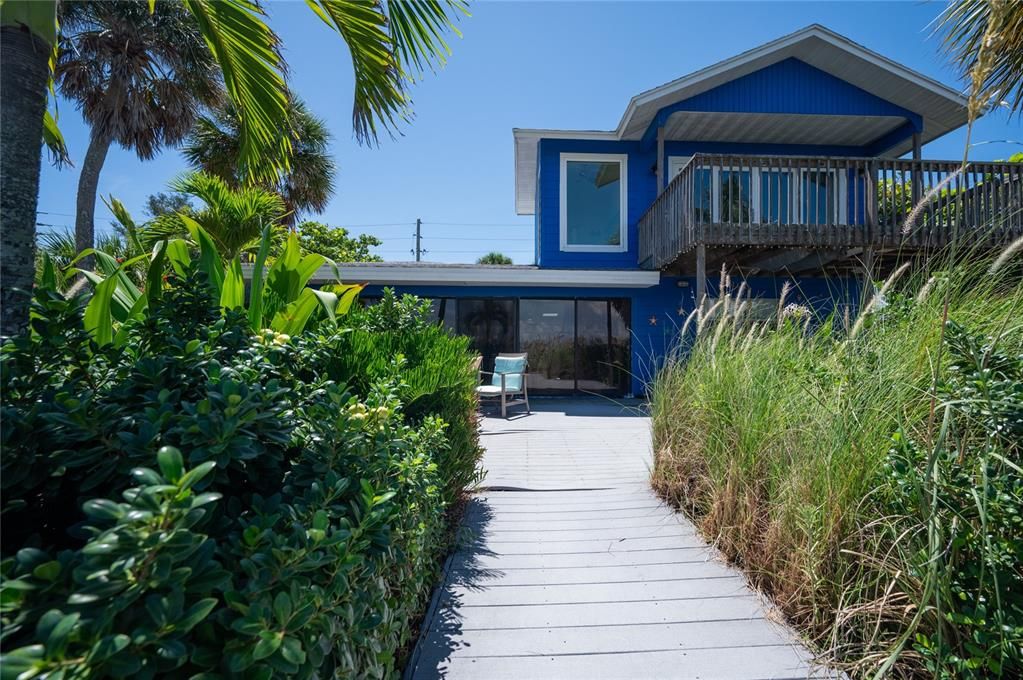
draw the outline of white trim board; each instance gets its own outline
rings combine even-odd
[[[559,208],[559,248],[563,252],[608,253],[620,253],[628,251],[628,203],[627,199],[628,177],[628,154],[576,153],[561,153],[559,163],[559,187],[560,191]],[[619,191],[619,245],[588,245],[568,243],[567,223],[568,217],[567,195],[568,189],[566,180],[567,166],[569,162],[620,163]]]
[[[661,274],[657,271],[635,270],[604,270],[552,269],[525,267],[438,265],[353,263],[338,265],[343,280],[348,283],[364,283],[370,285],[391,285],[395,286],[418,285],[457,286],[577,287],[586,288],[648,288],[659,284]],[[320,284],[334,281],[333,271],[326,264],[313,276],[311,283]],[[245,278],[251,278],[252,264],[242,264]]]

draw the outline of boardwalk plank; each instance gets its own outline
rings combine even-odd
[[[545,402],[532,415],[509,421],[486,418],[483,442],[486,447],[484,487],[467,506],[457,551],[446,564],[444,584],[439,588],[405,677],[414,680],[474,678],[683,678],[802,679],[816,674],[808,653],[785,628],[768,618],[769,606],[749,588],[743,575],[729,566],[700,537],[690,523],[656,498],[649,488],[648,475],[652,458],[648,419],[627,414],[609,402]]]

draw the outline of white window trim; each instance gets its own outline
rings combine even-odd
[[[560,218],[559,222],[560,240],[560,251],[565,252],[598,252],[619,253],[628,251],[628,212],[627,197],[628,175],[628,154],[572,153],[560,153]],[[567,165],[569,161],[582,162],[619,162],[621,167],[620,184],[620,245],[572,245],[568,244],[567,223]]]

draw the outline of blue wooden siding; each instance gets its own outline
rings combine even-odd
[[[638,240],[636,224],[656,196],[656,125],[677,110],[708,111],[892,116],[904,119],[904,123],[892,132],[866,146],[842,146],[680,141],[666,141],[663,167],[667,168],[669,156],[688,156],[698,153],[858,157],[877,156],[921,129],[921,117],[794,58],[790,58],[661,110],[655,118],[643,141],[625,141],[542,139],[538,142],[537,189],[535,196],[536,262],[545,268],[637,268]],[[560,153],[626,153],[628,157],[628,251],[620,253],[561,252],[560,247]],[[849,213],[858,222],[862,220],[862,206],[853,206],[851,190]]]
[[[486,287],[425,285],[393,287],[399,293],[408,293],[429,298],[531,298],[536,299],[581,298],[625,298],[630,300],[632,337],[631,346],[632,392],[637,395],[645,393],[645,387],[663,360],[666,352],[676,341],[687,316],[695,307],[695,278],[679,278],[662,276],[660,284],[649,288],[595,288],[490,286]],[[822,318],[831,312],[835,304],[855,305],[859,295],[859,283],[856,279],[799,278],[778,277],[754,277],[746,281],[752,297],[778,298],[786,281],[793,285],[787,301],[811,307]],[[379,286],[370,286],[363,293],[368,296],[378,296],[383,288]],[[708,281],[708,295],[717,296],[718,280]],[[740,283],[733,280],[733,290]]]
[[[671,114],[680,111],[874,116],[889,116],[904,119],[912,123],[917,132],[922,131],[922,116],[878,97],[795,58],[789,58],[662,109],[658,112],[644,136],[644,147],[650,146],[656,138],[656,127],[665,123]]]
[[[538,206],[539,232],[538,245],[539,255],[538,264],[545,267],[560,268],[611,269],[637,268],[638,236],[635,225],[655,197],[655,183],[651,178],[651,169],[657,154],[640,150],[638,142],[544,139],[539,141],[538,158]],[[561,252],[560,247],[560,154],[567,153],[605,153],[628,154],[627,190],[628,248],[625,252]]]

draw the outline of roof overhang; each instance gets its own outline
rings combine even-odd
[[[790,58],[795,58],[922,117],[921,143],[925,144],[967,123],[967,99],[954,89],[891,60],[819,25],[815,24],[683,77],[637,95],[631,99],[616,129],[609,131],[588,131],[515,129],[516,209],[518,214],[532,214],[534,210],[536,183],[537,143],[540,138],[627,140],[641,140],[661,109],[693,97],[723,84]],[[717,114],[711,113],[702,120],[698,114],[674,115],[668,121],[678,127],[690,124],[703,126],[703,140],[709,139],[709,125],[724,123],[712,121]],[[897,128],[895,120],[861,121],[842,121],[849,127],[850,137],[866,135],[864,125],[876,130]],[[765,126],[780,125],[787,114],[763,114],[763,120],[752,118],[729,129],[740,130],[748,121]],[[912,140],[907,138],[898,140],[883,152],[885,156],[898,157],[912,149]],[[698,140],[683,136],[683,129],[670,130],[667,139]],[[814,116],[811,122],[819,126],[832,123],[829,116]]]
[[[352,263],[338,265],[343,282],[373,285],[404,286],[414,285],[431,286],[479,286],[645,288],[658,285],[661,276],[658,271],[626,270],[551,269],[526,266],[493,266],[447,265],[412,263]],[[328,265],[319,269],[310,282],[319,284],[335,281],[333,271]]]

